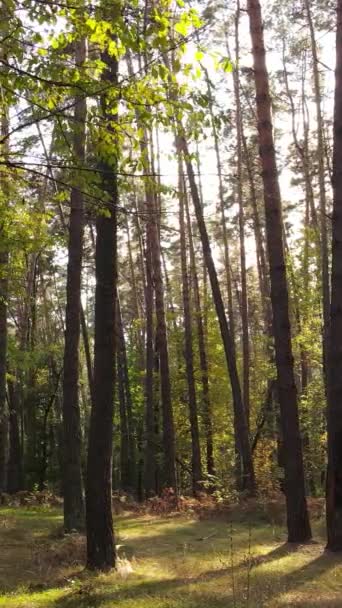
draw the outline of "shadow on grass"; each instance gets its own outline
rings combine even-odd
[[[125,588],[115,589],[115,584],[109,582],[107,590],[99,589],[98,591],[90,586],[86,586],[63,597],[56,600],[53,605],[56,608],[91,608],[100,607],[104,604],[110,606],[117,607],[122,602],[132,601],[132,606],[141,605],[151,608],[155,600],[157,606],[180,606],[184,608],[229,608],[232,604],[226,602],[234,599],[228,589],[224,596],[213,593],[208,593],[198,588],[198,592],[194,587],[199,579],[189,579],[179,578],[165,580],[139,582],[130,580]]]
[[[53,605],[56,608],[95,608],[105,606],[120,606],[120,602],[130,606],[145,606],[151,608],[156,601],[156,606],[191,608],[230,608],[237,606],[247,606],[246,589],[238,583],[235,599],[231,587],[231,572],[229,568],[219,570],[207,571],[200,576],[192,579],[184,578],[140,582],[136,579],[121,583],[124,587],[118,588],[120,583],[115,581],[101,582],[101,587],[96,589],[96,579],[91,583],[56,600]],[[255,571],[251,584],[249,606],[260,608],[265,605],[272,606],[272,601],[278,601],[284,592],[294,592],[312,579],[318,577],[334,566],[339,559],[323,554],[312,561],[288,575],[284,575],[274,580],[274,574],[271,580],[269,574]],[[293,605],[308,608],[312,605],[318,608],[341,608],[342,602],[334,598],[326,598],[322,596],[312,604],[303,596],[296,601],[282,605],[287,606]],[[217,580],[227,577],[227,584],[221,587],[213,585],[212,592],[204,584]],[[288,546],[282,546],[276,551],[272,552],[272,559],[277,559],[277,556],[286,556],[289,552]],[[293,546],[291,552],[296,551]]]
[[[237,553],[235,571],[240,596],[236,603],[232,595],[232,572],[229,566],[230,546],[230,522],[202,521],[188,521],[184,518],[157,518],[149,520],[132,515],[115,517],[119,532],[119,543],[127,530],[127,546],[142,564],[150,559],[160,564],[165,560],[165,570],[174,574],[174,578],[147,581],[137,574],[125,581],[117,575],[102,579],[85,572],[81,572],[82,564],[72,573],[72,565],[67,576],[62,576],[63,563],[52,566],[47,577],[45,572],[35,571],[30,558],[30,532],[33,539],[37,531],[45,534],[44,545],[50,547],[47,533],[55,528],[57,515],[55,511],[48,514],[43,512],[44,522],[40,522],[40,513],[35,511],[36,521],[28,516],[32,523],[30,530],[24,525],[22,540],[10,551],[4,550],[0,565],[0,584],[5,583],[5,592],[18,592],[20,586],[27,586],[30,594],[70,586],[70,579],[75,579],[75,589],[65,589],[65,595],[52,603],[55,608],[88,608],[99,607],[103,604],[113,607],[130,600],[148,608],[156,601],[156,606],[188,608],[229,608],[233,606],[245,606],[243,597],[247,565],[243,553],[248,553],[249,529],[247,525],[233,522],[233,542]],[[317,556],[320,547],[316,545],[300,546],[285,544],[276,547],[265,555],[252,557],[255,547],[269,546],[273,541],[271,527],[261,527],[252,525],[251,583],[253,596],[249,607],[263,608],[264,601],[275,600],[283,593],[294,591],[313,579],[319,577],[340,562],[340,557],[324,553]],[[279,561],[293,553],[310,551],[309,547],[315,547],[307,557],[310,561],[289,573],[285,572],[281,565],[271,572],[267,571],[267,564]],[[181,560],[183,556],[191,564],[191,560],[201,560],[202,573],[195,576],[184,577]],[[223,556],[223,568],[209,569],[210,563],[218,555]],[[15,529],[0,530],[0,541],[9,540]],[[328,600],[322,606],[338,606]],[[49,526],[45,521],[50,515]],[[304,603],[296,606],[311,606]],[[20,520],[17,528],[21,528]]]

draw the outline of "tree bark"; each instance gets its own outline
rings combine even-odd
[[[245,217],[242,184],[243,184],[242,165],[243,152],[242,143],[242,122],[240,92],[240,84],[239,69],[233,71],[236,116],[237,146],[237,190],[239,210],[239,229],[240,251],[241,287],[241,310],[242,332],[243,370],[243,401],[246,413],[248,427],[249,427],[250,409],[250,357],[249,334],[248,311],[247,284],[246,256],[245,245]],[[239,27],[240,17],[240,1],[237,0],[237,8],[235,22],[235,63],[239,66],[240,54]]]
[[[198,419],[196,391],[195,387],[194,368],[192,325],[191,305],[190,300],[189,279],[187,259],[187,247],[185,231],[184,196],[184,177],[181,157],[178,160],[179,182],[179,214],[180,236],[181,258],[182,284],[184,332],[184,354],[186,369],[190,425],[191,435],[192,459],[192,488],[195,496],[201,489],[202,474],[201,455]]]
[[[146,275],[145,292],[146,328],[146,342],[145,351],[146,355],[145,372],[145,437],[144,460],[144,484],[147,497],[156,493],[156,453],[154,401],[153,379],[154,363],[154,339],[153,315],[154,305],[153,296],[152,265],[150,239],[147,237],[145,252],[145,271]]]
[[[156,325],[156,340],[158,345],[158,349],[160,366],[160,378],[161,398],[163,418],[163,441],[164,463],[164,482],[167,487],[171,487],[177,490],[175,439],[173,414],[171,396],[171,389],[168,344],[166,320],[165,314],[164,285],[163,281],[159,233],[155,195],[155,184],[153,186],[146,184],[146,207],[148,215],[147,228],[147,240],[149,244],[151,256],[152,275],[155,297]],[[144,150],[148,150],[147,140],[148,140],[146,133],[145,140]]]
[[[318,168],[320,210],[321,253],[322,300],[323,316],[323,355],[324,377],[326,382],[326,374],[327,360],[330,311],[329,259],[328,244],[327,219],[326,188],[325,183],[325,160],[324,129],[321,105],[321,94],[319,68],[319,61],[313,21],[310,4],[310,0],[305,0],[305,4],[310,34],[311,45],[313,64],[314,90],[316,111],[317,133],[317,146]]]
[[[9,257],[6,244],[7,239],[5,222],[1,219],[0,224],[0,491],[5,491],[6,487],[6,467],[7,447],[8,423],[6,401],[6,380],[7,338],[7,310],[8,288],[8,269]],[[8,137],[9,129],[9,117],[6,102],[2,104],[0,119],[0,129],[1,137]],[[7,177],[4,173],[0,185],[4,199],[4,206],[7,202],[8,190]],[[3,156],[6,157],[9,151],[8,138],[1,147]]]
[[[284,446],[285,472],[285,487],[287,511],[288,542],[303,542],[311,539],[311,532],[306,501],[304,483],[304,474],[301,439],[299,425],[297,394],[294,376],[294,364],[292,351],[288,293],[283,238],[282,212],[271,115],[271,102],[265,52],[261,11],[259,0],[247,0],[253,56],[260,153],[264,191],[267,242],[270,271],[272,311],[279,398]]]
[[[179,145],[184,155],[191,192],[193,202],[202,244],[203,254],[207,268],[211,285],[214,302],[221,332],[232,390],[234,411],[234,420],[238,444],[239,444],[239,451],[243,465],[243,487],[251,493],[255,492],[255,481],[253,464],[249,439],[247,422],[245,409],[243,403],[239,379],[237,369],[234,345],[231,333],[228,324],[226,316],[220,287],[211,251],[209,239],[203,215],[202,207],[196,183],[193,169],[186,140],[181,134],[178,138]]]
[[[117,363],[119,391],[120,415],[121,462],[121,487],[126,491],[134,493],[136,485],[136,456],[132,404],[128,371],[128,367],[126,347],[121,310],[120,300],[117,293],[116,304],[117,328]]]
[[[65,340],[63,375],[63,404],[64,464],[63,469],[64,479],[63,483],[64,493],[64,527],[67,532],[84,529],[84,508],[81,467],[81,431],[79,397],[79,360],[81,288],[82,258],[84,218],[84,208],[83,195],[78,185],[74,185],[71,192],[69,228],[67,281],[66,293]],[[83,95],[75,98],[75,109],[74,113],[75,125],[73,152],[78,164],[82,166],[85,160],[86,118],[86,100]],[[76,42],[75,61],[77,68],[82,70],[86,57],[86,42],[84,38]]]
[[[209,378],[207,352],[205,341],[203,320],[200,295],[199,283],[197,271],[195,253],[192,232],[187,192],[184,189],[184,199],[186,212],[190,254],[190,266],[193,289],[198,344],[201,374],[202,394],[202,416],[204,425],[206,442],[206,456],[207,472],[209,476],[215,476],[214,452],[213,443],[212,412],[209,390]]]
[[[337,5],[336,59],[335,84],[333,175],[332,257],[330,327],[328,370],[328,462],[326,492],[327,548],[333,551],[342,551],[342,545],[342,352],[341,348],[342,340],[342,0],[338,0]]]
[[[18,388],[15,380],[11,378],[8,382],[9,424],[9,454],[7,466],[7,491],[10,495],[23,489],[23,483],[22,450],[19,426],[20,411]]]
[[[115,171],[116,163],[103,160],[100,166],[101,170],[103,191],[107,197],[105,214],[98,214],[96,221],[97,232],[95,258],[96,287],[95,296],[95,337],[94,360],[94,401],[92,405],[88,444],[86,503],[87,554],[87,567],[91,569],[106,570],[115,566],[116,558],[112,511],[112,456],[115,365],[115,292],[117,277],[117,209],[118,199],[117,180]],[[101,60],[107,65],[102,78],[107,88],[109,84],[111,92],[116,90],[118,66],[116,60],[103,51]],[[105,92],[101,97],[102,114],[107,123],[107,129],[112,135],[115,130],[116,115],[111,112],[113,106],[112,93],[109,99]]]
[[[208,72],[204,67],[204,72],[206,80],[208,93],[209,107],[216,160],[216,164],[218,176],[219,190],[219,198],[221,221],[223,243],[224,255],[224,264],[226,284],[227,295],[228,313],[229,327],[232,338],[233,346],[235,351],[235,320],[233,300],[233,295],[231,271],[230,254],[228,235],[225,213],[224,190],[222,171],[222,166],[218,134],[213,110],[212,87]],[[199,199],[202,200],[202,195]]]

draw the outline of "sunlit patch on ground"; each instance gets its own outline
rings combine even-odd
[[[316,530],[317,543],[298,547],[286,545],[285,531],[263,522],[196,521],[185,517],[160,517],[125,515],[116,518],[117,542],[119,546],[120,566],[117,572],[104,575],[92,575],[84,571],[85,541],[79,534],[66,537],[61,534],[62,516],[58,509],[41,509],[15,508],[0,510],[0,607],[12,608],[218,608],[284,608],[288,606],[327,608],[342,608],[342,567],[339,556],[325,554],[323,540],[318,538],[319,524]]]

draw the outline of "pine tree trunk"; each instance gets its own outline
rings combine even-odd
[[[239,229],[240,251],[241,285],[241,310],[242,332],[243,370],[243,401],[246,413],[248,427],[249,427],[250,409],[250,358],[249,335],[248,312],[247,283],[246,257],[245,244],[245,219],[243,195],[242,186],[243,182],[242,167],[242,123],[240,93],[240,86],[239,69],[233,71],[236,114],[237,146],[237,188],[239,211]],[[235,23],[235,63],[239,66],[240,56],[239,27],[240,13],[240,2],[237,0],[237,9]]]
[[[251,493],[255,492],[255,481],[253,463],[251,453],[246,415],[245,409],[243,403],[239,379],[237,369],[234,345],[228,324],[226,316],[220,287],[211,251],[209,239],[203,215],[202,206],[200,200],[187,144],[183,136],[178,138],[180,148],[184,155],[191,192],[193,202],[202,244],[203,254],[210,280],[214,302],[221,332],[231,384],[233,398],[235,430],[239,447],[243,468],[243,487]]]
[[[334,551],[342,551],[342,352],[341,348],[342,340],[342,0],[338,0],[337,7],[337,17],[335,91],[334,126],[333,183],[333,208],[332,231],[333,235],[332,244],[332,258],[330,326],[328,380],[328,461],[326,495],[327,539],[327,549]]]
[[[317,147],[318,167],[320,210],[321,253],[322,300],[323,316],[323,354],[324,376],[327,381],[326,375],[328,347],[330,300],[329,269],[328,235],[327,228],[327,210],[326,197],[325,174],[325,157],[324,134],[324,129],[321,105],[321,93],[319,69],[319,61],[313,21],[311,11],[310,0],[305,0],[305,4],[310,34],[311,45],[313,64],[314,90],[316,111],[317,133]]]
[[[121,488],[129,492],[134,493],[136,484],[136,465],[133,416],[128,371],[128,367],[125,338],[123,328],[120,300],[117,294],[116,305],[117,327],[117,359],[118,363],[117,367],[118,373],[120,413],[120,428],[121,450]]]
[[[11,379],[8,382],[9,421],[9,454],[7,468],[7,492],[12,494],[24,489],[23,488],[22,448],[21,446],[19,425],[20,411],[18,387],[15,381]]]
[[[155,299],[156,323],[156,339],[158,347],[160,366],[160,383],[163,420],[164,483],[167,487],[171,487],[177,490],[176,469],[176,459],[174,426],[172,404],[167,331],[165,311],[164,290],[159,233],[155,195],[155,186],[146,186],[146,207],[148,215],[147,228],[147,239],[150,247]],[[146,134],[144,150],[148,150]]]
[[[186,210],[190,255],[191,279],[192,277],[196,324],[201,375],[202,393],[202,416],[204,425],[206,442],[206,456],[207,472],[209,476],[215,476],[214,452],[213,443],[212,412],[209,390],[209,379],[207,353],[205,341],[203,320],[198,277],[196,263],[189,208],[187,193],[185,189],[184,194],[184,201]]]
[[[150,240],[147,236],[146,243],[145,259],[146,271],[145,298],[146,322],[146,353],[145,376],[145,432],[144,477],[144,486],[147,497],[156,493],[156,447],[154,409],[154,389],[153,375],[154,369],[154,349],[153,338],[154,334],[153,321],[153,313],[154,307],[153,298],[152,265]]]
[[[8,267],[9,257],[6,248],[6,228],[3,221],[0,216],[0,492],[6,490],[6,465],[7,449],[8,423],[6,403],[6,375],[7,343],[7,310],[8,288]],[[9,124],[8,109],[4,103],[0,110],[0,129],[1,137],[7,137],[9,132]],[[8,186],[6,182],[7,178],[4,172],[0,183],[5,205],[8,192]],[[8,145],[8,138],[0,148],[5,158],[9,150]]]
[[[222,171],[222,166],[218,135],[213,110],[213,103],[210,80],[208,72],[205,68],[204,71],[208,90],[209,108],[211,118],[212,134],[213,135],[219,186],[219,199],[223,242],[224,256],[224,264],[227,294],[228,312],[229,327],[232,338],[233,346],[235,351],[235,319],[233,301],[233,295],[231,271],[230,254],[228,236],[225,213],[224,193],[224,189]]]
[[[198,420],[197,403],[195,384],[192,327],[192,321],[188,271],[187,256],[187,246],[185,232],[184,199],[184,180],[182,162],[179,157],[179,215],[180,235],[181,257],[182,285],[183,306],[184,320],[184,338],[185,344],[184,353],[188,390],[188,398],[191,436],[192,458],[192,488],[195,496],[202,489],[200,483],[202,480],[202,470]]]
[[[93,371],[91,355],[88,331],[84,310],[82,304],[80,306],[80,315],[82,334],[86,363],[88,382],[90,395],[91,397],[91,401],[93,401],[94,397]]]
[[[106,570],[115,566],[116,558],[112,511],[112,458],[115,367],[115,295],[117,276],[117,212],[118,196],[116,175],[112,163],[102,161],[101,168],[103,190],[108,199],[104,215],[99,213],[96,220],[96,229],[97,233],[95,259],[96,286],[95,297],[95,337],[94,360],[94,401],[92,405],[88,444],[86,501],[87,557],[87,567],[91,569]],[[106,66],[103,79],[107,89],[115,90],[117,83],[117,61],[104,51],[102,58]],[[108,124],[108,131],[112,133],[116,115],[111,113],[112,103],[104,93],[101,98],[101,103],[103,115]]]
[[[64,491],[64,527],[67,532],[84,529],[84,508],[81,467],[81,437],[79,395],[79,351],[81,312],[81,286],[84,210],[83,196],[79,186],[74,186],[71,192],[69,230],[67,282],[66,294],[65,337],[63,386],[64,467],[63,465],[64,479],[63,485]],[[85,159],[86,117],[86,100],[83,96],[75,99],[75,127],[73,151],[78,165],[82,165]],[[84,38],[76,43],[75,60],[76,66],[81,70],[86,58],[86,42]]]
[[[266,64],[261,11],[259,0],[247,0],[253,54],[258,126],[264,193],[267,241],[270,271],[272,311],[279,398],[284,446],[285,472],[285,487],[287,510],[288,542],[303,542],[311,539],[311,533],[306,502],[304,483],[304,474],[301,439],[299,425],[297,394],[294,376],[294,364],[292,351],[288,293],[283,238],[282,210],[271,119],[271,102]]]
[[[160,363],[160,381],[163,422],[164,485],[174,488],[177,492],[175,435],[171,393],[171,389],[168,342],[165,308],[164,285],[162,271],[162,266],[160,242],[160,199],[156,189],[159,179],[155,179],[153,184],[148,183],[150,176],[155,174],[154,168],[152,132],[145,129],[143,138],[140,145],[141,153],[145,160],[145,173],[147,178],[145,182],[145,197],[147,217],[146,230],[147,249],[150,255],[151,265],[151,277],[155,298],[156,326],[156,334]],[[151,438],[152,425],[151,420],[151,403],[146,401],[146,439]],[[148,379],[146,375],[146,399],[147,393],[153,392],[153,379]],[[128,55],[127,65],[129,73],[132,77],[133,71],[131,61]],[[145,471],[150,486],[152,481],[151,474],[147,472],[145,463]],[[139,111],[135,110],[138,125],[140,121]],[[152,447],[150,444],[149,452],[146,456],[152,457]],[[146,20],[149,12],[149,8],[146,3]],[[150,334],[147,345],[150,349]],[[148,357],[152,356],[149,351]],[[147,363],[151,364],[148,358]],[[147,285],[149,280],[147,276]]]

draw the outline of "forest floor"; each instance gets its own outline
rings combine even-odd
[[[91,574],[83,570],[85,546],[84,537],[77,535],[63,536],[61,532],[62,516],[60,509],[49,507],[0,508],[0,607],[13,608],[260,608],[308,607],[315,608],[342,608],[342,557],[324,552],[324,522],[318,519],[314,524],[315,542],[306,546],[292,547],[286,544],[285,528],[260,520],[248,522],[238,515],[227,521],[212,519],[205,521],[183,514],[164,516],[139,515],[126,513],[116,517],[117,543],[121,545],[119,552],[122,556],[119,571],[100,575]]]

